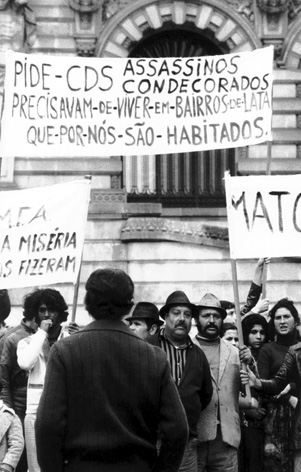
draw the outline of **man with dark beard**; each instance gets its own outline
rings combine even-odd
[[[196,322],[198,333],[193,340],[204,352],[210,365],[213,388],[213,395],[210,403],[200,416],[198,424],[198,443],[197,450],[198,472],[203,472],[212,470],[217,471],[238,472],[238,465],[237,451],[240,441],[240,423],[238,402],[240,387],[240,361],[249,363],[253,360],[249,348],[243,347],[240,351],[230,343],[220,338],[224,320],[228,313],[222,308],[220,302],[215,295],[208,293],[201,300],[196,311]]]
[[[177,472],[196,472],[197,468],[197,456],[196,451],[197,439],[197,422],[202,410],[209,404],[212,394],[212,385],[209,366],[205,354],[192,341],[188,334],[190,330],[195,307],[189,300],[185,293],[181,291],[175,291],[167,298],[166,303],[160,310],[160,315],[165,321],[165,325],[160,330],[160,332],[150,337],[149,343],[160,346],[165,352],[170,365],[173,379],[176,385],[186,413],[189,429],[189,438],[181,465]]]

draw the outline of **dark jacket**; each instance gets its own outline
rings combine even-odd
[[[182,459],[188,435],[188,428],[185,413],[176,388],[171,377],[169,365],[163,352],[140,339],[121,321],[99,320],[93,322],[77,333],[54,344],[50,352],[44,387],[38,410],[36,424],[36,436],[38,459],[42,472],[82,471],[87,472],[98,468],[105,472],[126,471],[137,472],[173,472],[177,471]],[[159,430],[162,444],[158,458],[156,447]]]
[[[34,333],[34,330],[30,328],[22,320],[21,324],[15,327],[13,331],[7,333],[4,340],[0,363],[0,369],[1,381],[3,386],[1,394],[1,398],[8,407],[13,408],[20,417],[24,417],[26,408],[27,382],[29,374],[20,368],[17,362],[17,354],[16,354],[18,342],[22,339]]]
[[[189,426],[189,437],[197,437],[197,425],[202,410],[210,403],[213,391],[210,368],[206,357],[203,351],[195,344],[191,343],[187,353],[187,357],[185,367],[178,388],[179,393],[186,413]],[[157,346],[160,346],[159,339],[159,333],[158,333],[150,337],[150,343]]]
[[[279,394],[289,383],[293,383],[296,385],[299,398],[298,399],[298,404],[295,413],[293,444],[295,449],[301,449],[301,409],[300,407],[301,399],[300,381],[301,377],[301,342],[300,342],[290,347],[279,370],[273,379],[269,380],[261,380],[262,384],[262,393],[268,395],[273,396]]]

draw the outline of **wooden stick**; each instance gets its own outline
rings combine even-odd
[[[77,305],[79,289],[80,282],[80,278],[82,262],[82,258],[81,257],[81,261],[77,279],[74,289],[73,302],[72,307],[72,311],[71,322],[74,323],[75,321]]]
[[[272,152],[272,143],[273,142],[269,141],[267,143],[267,160],[266,175],[271,175],[271,170]]]
[[[271,170],[272,150],[272,143],[273,142],[269,141],[267,143],[267,160],[266,175],[271,175]],[[262,298],[266,298],[266,289],[267,271],[267,266],[268,265],[264,264],[262,275]]]
[[[267,265],[268,264],[264,263],[262,275],[262,299],[265,299],[266,297],[266,291],[267,273]]]
[[[231,258],[231,264],[233,284],[234,296],[235,307],[237,322],[237,326],[239,343],[239,347],[242,347],[244,344],[242,326],[241,322],[240,307],[239,299],[238,284],[237,275],[236,260],[235,260]],[[245,385],[246,397],[246,399],[249,403],[251,406],[251,394],[250,387],[249,383]],[[245,371],[247,371],[246,363],[242,363],[242,366]]]
[[[74,289],[73,302],[72,307],[72,311],[71,322],[75,322],[76,313],[78,297],[80,281],[81,269],[82,265],[83,253],[83,249],[82,251],[80,265],[77,280]],[[86,179],[91,181],[92,177],[91,175],[86,175],[85,178]]]

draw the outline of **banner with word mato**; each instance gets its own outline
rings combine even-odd
[[[23,190],[9,191],[0,192],[0,288],[13,288],[46,285],[67,282],[75,283],[79,272],[84,241],[91,183],[88,179],[68,183]]]
[[[271,176],[231,177],[226,172],[225,177],[230,249],[231,259],[268,257],[292,257],[301,256],[301,175]]]
[[[248,52],[239,52],[227,55],[183,58],[91,58],[29,55],[8,51],[6,57],[5,98],[1,136],[0,151],[3,156],[90,156],[105,157],[109,156],[178,153],[252,145],[271,140],[273,64],[273,46]]]

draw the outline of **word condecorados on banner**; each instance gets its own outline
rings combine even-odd
[[[6,55],[5,103],[2,121],[1,151],[3,155],[34,156],[66,156],[87,155],[94,156],[172,153],[243,146],[271,140],[273,48],[269,47],[249,52],[209,57],[140,59],[126,58],[89,58],[27,55],[10,51]]]

